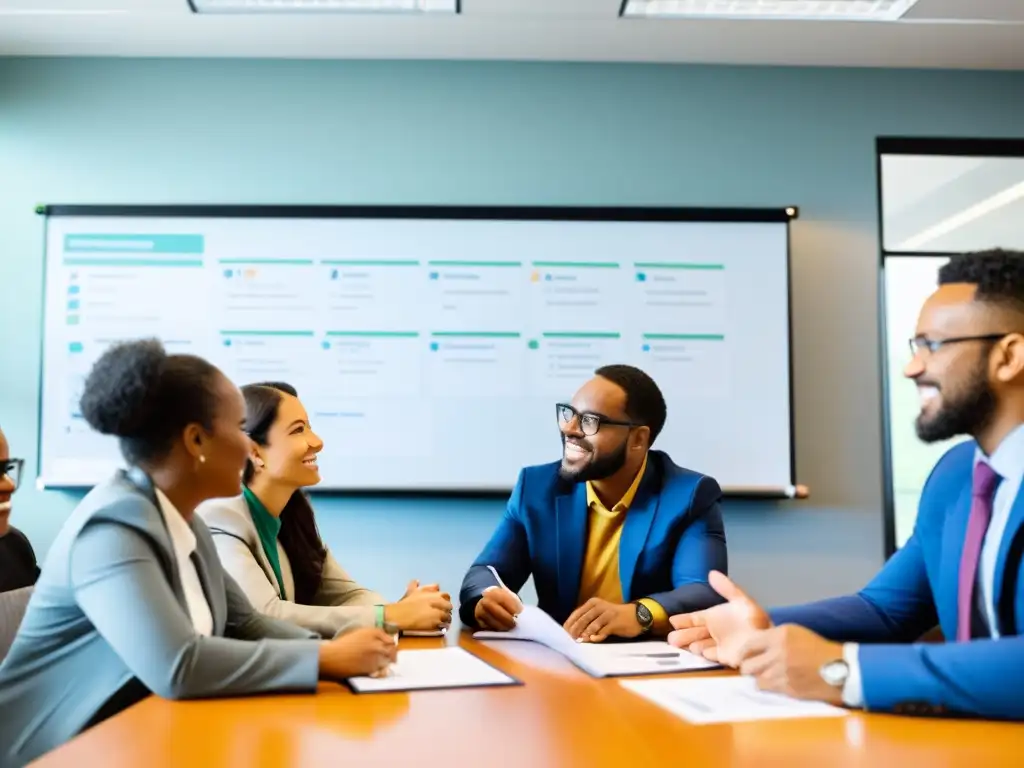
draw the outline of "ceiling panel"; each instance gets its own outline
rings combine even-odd
[[[338,14],[254,15],[198,15],[190,13],[186,0],[0,0],[0,55],[188,57],[412,59],[480,59],[601,62],[664,62],[681,63],[1001,69],[1024,69],[1024,23],[883,23],[619,19],[618,0],[465,0],[462,16],[388,17]],[[1010,5],[992,0],[962,0],[977,11],[991,14]],[[933,14],[951,8],[950,0],[920,0],[919,6]]]
[[[464,15],[473,16],[495,15],[528,17],[535,16],[570,16],[580,18],[605,19],[610,20],[618,16],[621,6],[621,0],[462,0],[462,10]]]

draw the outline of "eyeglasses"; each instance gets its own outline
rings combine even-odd
[[[910,353],[915,356],[924,351],[930,353],[934,353],[944,346],[951,344],[972,341],[997,341],[1010,334],[1006,333],[956,337],[934,340],[921,336],[917,336],[909,340]]]
[[[569,404],[556,404],[556,411],[559,423],[568,425],[578,418],[581,431],[587,436],[593,436],[599,431],[602,425],[614,426],[637,427],[644,425],[630,421],[614,420],[599,414],[586,412],[580,413]]]
[[[0,478],[7,477],[13,485],[15,490],[18,488],[24,464],[24,460],[19,458],[12,458],[4,460],[0,460]]]

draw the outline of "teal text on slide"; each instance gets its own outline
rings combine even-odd
[[[204,250],[204,236],[197,234],[108,234],[88,233],[86,234],[67,234],[64,239],[64,252],[69,253],[101,253],[202,254]]]

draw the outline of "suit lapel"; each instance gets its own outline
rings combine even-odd
[[[939,582],[941,591],[936,597],[937,610],[940,616],[940,624],[946,637],[955,637],[958,618],[957,602],[960,565],[971,507],[971,488],[969,480],[947,514],[944,527],[942,553]]]
[[[1003,587],[1005,583],[1005,575],[1012,543],[1024,524],[1024,492],[1019,488],[1012,504],[1010,514],[1000,544],[995,567],[993,591],[996,616],[997,620],[1001,617],[1000,608],[1003,597]],[[1019,617],[1017,623],[1019,631],[1021,621]]]
[[[653,453],[649,457],[647,467],[633,502],[626,513],[619,548],[619,569],[623,600],[627,602],[631,599],[633,582],[639,557],[644,548],[661,499],[658,490],[658,473],[655,465],[656,459]]]
[[[559,595],[562,610],[567,617],[576,608],[580,585],[583,557],[587,534],[587,506],[586,487],[584,483],[577,483],[571,492],[558,495],[556,499],[557,531],[557,552]]]
[[[186,603],[182,581],[174,551],[172,539],[157,495],[155,486],[149,476],[141,469],[133,466],[126,470],[125,477],[134,487],[141,494],[151,503],[156,512],[156,526],[153,530],[158,533],[159,542],[163,550],[162,555],[166,566],[170,569],[171,577],[171,585],[176,597],[181,605],[186,608]]]

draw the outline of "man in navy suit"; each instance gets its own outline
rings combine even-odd
[[[856,595],[767,612],[722,574],[711,574],[710,583],[729,602],[706,611],[672,617],[670,641],[754,675],[761,689],[877,711],[917,714],[953,713],[1001,719],[1024,719],[1024,519],[1024,494],[1020,489],[1024,466],[1024,252],[992,250],[955,257],[939,270],[939,287],[922,307],[905,375],[917,385],[922,405],[915,430],[928,443],[967,434],[971,439],[952,447],[935,466],[923,489],[914,533],[871,582]],[[914,642],[938,623],[947,642],[939,644]]]
[[[616,365],[601,367],[568,403],[555,405],[563,447],[562,461],[522,469],[496,532],[467,573],[461,589],[460,617],[465,626],[509,630],[522,606],[517,594],[532,573],[539,600],[539,607],[564,626],[573,638],[589,642],[669,633],[668,615],[707,608],[723,601],[707,584],[709,569],[726,569],[726,542],[719,504],[721,489],[713,478],[676,466],[664,452],[649,450],[666,421],[666,403],[653,379],[632,366]]]

